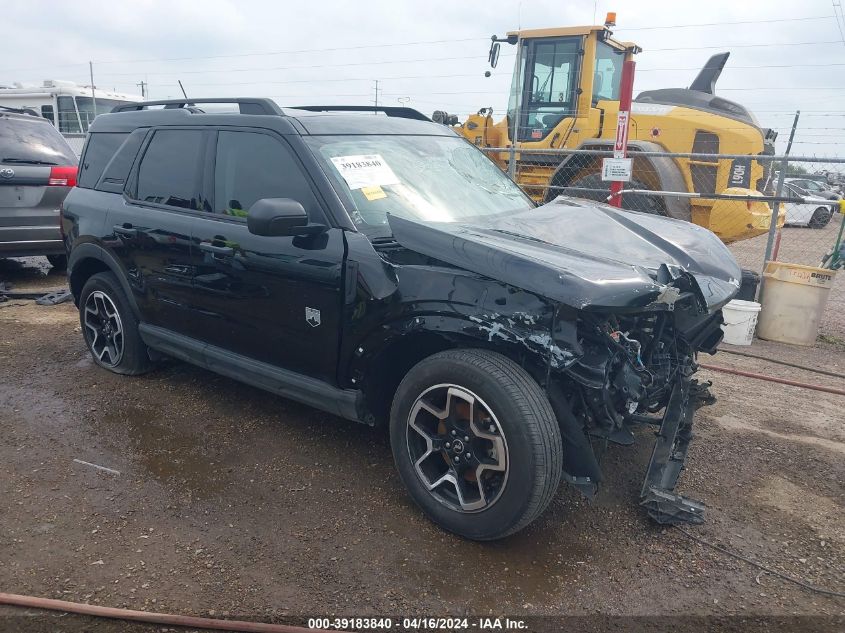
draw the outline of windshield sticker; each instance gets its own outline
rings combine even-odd
[[[400,182],[393,171],[379,154],[371,155],[358,155],[335,157],[331,158],[333,163],[351,190],[362,189],[366,187],[379,187],[385,185],[394,185]]]
[[[362,187],[361,191],[367,200],[372,201],[385,198],[388,196],[381,187],[377,185],[373,186]]]

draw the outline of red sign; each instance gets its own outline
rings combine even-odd
[[[618,114],[616,137],[614,147],[614,158],[624,158],[626,153],[629,127],[629,111],[620,111]]]

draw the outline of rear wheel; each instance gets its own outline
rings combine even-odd
[[[414,500],[432,520],[445,529],[470,539],[491,540],[504,537],[525,527],[544,511],[557,489],[562,469],[562,445],[558,424],[547,398],[539,386],[523,368],[502,355],[484,350],[467,350],[443,351],[425,359],[411,369],[397,389],[391,412],[390,432],[393,455],[402,480]]]
[[[571,182],[566,186],[577,187],[595,191],[581,191],[563,192],[569,195],[607,203],[608,191],[611,183],[603,181],[599,173],[592,173]],[[622,208],[647,213],[663,216],[667,215],[664,203],[659,196],[622,194]],[[626,189],[642,189],[651,190],[650,186],[638,180],[632,180],[624,185]]]
[[[144,373],[152,367],[147,348],[141,339],[138,329],[138,322],[120,285],[114,274],[110,272],[102,272],[94,275],[86,282],[80,295],[79,307],[81,328],[87,345],[95,363],[115,373],[131,375]]]
[[[824,228],[830,222],[832,215],[831,210],[826,207],[819,207],[814,212],[808,224],[809,227],[816,229]]]
[[[56,254],[54,255],[46,255],[48,261],[53,268],[60,271],[66,270],[67,266],[67,255]]]

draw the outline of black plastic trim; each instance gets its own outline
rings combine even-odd
[[[357,390],[342,389],[320,380],[252,359],[157,326],[141,323],[139,329],[141,337],[146,345],[155,350],[256,387],[353,421],[363,422],[363,393]]]

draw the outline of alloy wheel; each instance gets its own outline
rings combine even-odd
[[[451,383],[430,387],[417,398],[410,410],[407,427],[407,446],[416,474],[432,496],[450,509],[464,513],[479,512],[492,506],[500,497],[505,488],[508,475],[508,455],[506,439],[499,421],[484,401],[468,389]]]
[[[84,309],[85,336],[91,350],[100,362],[110,367],[118,365],[123,357],[124,349],[124,336],[122,322],[118,311],[113,301],[102,291],[96,290],[87,297]]]

